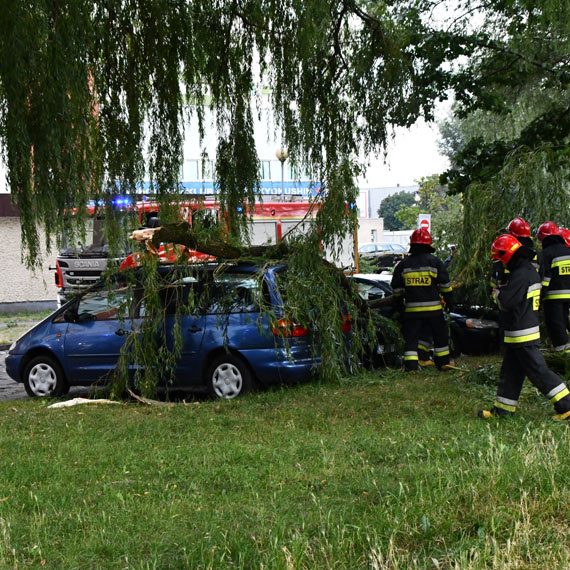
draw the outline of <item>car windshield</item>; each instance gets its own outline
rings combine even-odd
[[[373,282],[355,281],[358,293],[362,299],[369,301],[376,299],[380,299],[390,295],[389,287],[382,284],[374,283]]]

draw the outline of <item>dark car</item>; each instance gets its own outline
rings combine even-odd
[[[373,242],[371,243],[361,244],[358,249],[359,257],[364,260],[369,261],[380,268],[389,268],[393,267],[407,255],[407,249],[402,245],[398,243],[379,243]]]
[[[386,320],[376,324],[376,345],[366,348],[363,361],[366,366],[378,367],[395,362],[398,358],[396,346],[396,339],[393,331],[387,330]],[[383,298],[389,300],[392,294],[392,290],[390,285],[391,275],[379,274],[354,274],[351,278],[361,298],[368,302],[381,301]],[[394,315],[393,305],[389,302],[378,307],[374,308],[372,312],[378,314],[385,319],[391,320]]]
[[[489,354],[499,351],[502,343],[500,332],[498,311],[481,307],[456,306],[449,312],[450,326],[450,346],[453,357],[460,354],[475,355]]]
[[[168,388],[207,391],[215,397],[229,399],[246,392],[255,381],[263,385],[296,382],[308,379],[321,363],[312,345],[310,332],[296,324],[285,320],[283,302],[278,289],[278,276],[287,269],[283,266],[268,267],[261,272],[257,267],[234,265],[221,271],[213,268],[179,278],[160,292],[165,312],[164,342],[169,349],[173,347],[176,304],[192,298],[199,299],[197,310],[181,315],[182,353],[176,364],[174,383]],[[70,386],[89,385],[110,377],[116,365],[127,336],[136,332],[145,316],[145,294],[139,287],[117,287],[111,294],[105,289],[93,289],[66,304],[26,333],[10,347],[6,361],[6,369],[11,378],[23,383],[28,394],[35,397],[58,396],[66,393]],[[255,298],[261,294],[272,316],[260,311]],[[200,295],[204,282],[208,280],[207,294]],[[128,306],[132,314],[126,313]]]
[[[457,356],[462,353],[469,355],[477,355],[493,353],[498,351],[501,344],[499,332],[498,312],[488,308],[461,306],[455,306],[448,314],[450,333],[450,348],[453,356]],[[370,301],[387,297],[392,295],[391,280],[391,275],[377,274],[355,274],[353,278],[363,299]],[[383,316],[393,317],[393,309],[390,304],[379,308]]]

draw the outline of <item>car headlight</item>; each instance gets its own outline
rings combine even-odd
[[[14,342],[10,345],[10,346],[8,350],[8,353],[11,353],[15,348],[17,344],[17,341],[16,341]]]
[[[469,318],[465,320],[465,324],[467,328],[482,329],[488,329],[499,328],[499,324],[495,321],[488,320],[484,319]]]

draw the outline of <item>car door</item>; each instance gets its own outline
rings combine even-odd
[[[66,319],[69,323],[64,342],[65,361],[64,365],[69,381],[73,384],[90,384],[102,378],[110,376],[117,363],[121,349],[128,335],[131,331],[131,322],[127,317],[127,288],[115,291],[111,294],[107,291],[94,291],[86,293],[78,301],[67,313]]]
[[[177,344],[180,343],[180,351],[176,364],[176,372],[175,377],[172,381],[172,386],[187,387],[201,383],[202,377],[200,364],[201,356],[201,348],[206,329],[207,319],[202,307],[202,301],[203,293],[195,277],[189,277],[164,288],[160,293],[161,303],[165,314],[164,328],[161,332],[162,340],[171,352],[177,352]]]

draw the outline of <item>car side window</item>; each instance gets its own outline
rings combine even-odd
[[[77,307],[77,314],[79,321],[100,321],[124,318],[127,313],[127,289],[125,288],[110,293],[106,291],[95,291],[87,293],[81,298]]]
[[[205,308],[206,312],[212,314],[254,312],[258,310],[258,302],[260,293],[258,280],[256,278],[242,275],[236,276],[224,274],[221,279],[218,279],[210,288],[208,296],[209,300]]]

